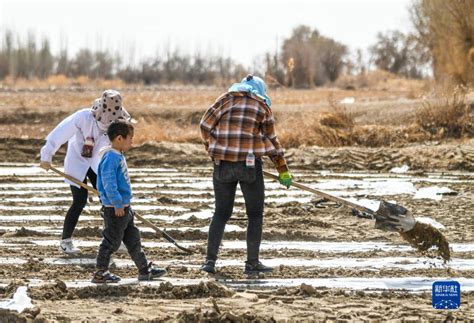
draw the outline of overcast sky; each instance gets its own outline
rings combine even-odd
[[[193,53],[199,51],[204,54],[210,53],[230,56],[245,66],[251,66],[255,57],[260,56],[267,51],[273,51],[280,46],[283,39],[291,34],[291,30],[297,25],[304,24],[318,29],[321,33],[347,45],[352,50],[359,48],[365,49],[374,42],[377,32],[393,29],[410,30],[408,10],[411,0],[331,0],[285,1],[281,0],[265,1],[261,0],[221,1],[186,1],[182,0],[168,1],[96,0],[48,1],[0,0],[0,30],[11,29],[23,35],[32,30],[38,37],[47,36],[51,42],[53,53],[57,53],[61,46],[67,46],[71,53],[75,53],[79,48],[106,49],[119,52],[128,59],[137,59],[150,56],[167,48],[180,48],[183,53]]]

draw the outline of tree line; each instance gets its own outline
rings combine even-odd
[[[346,45],[319,33],[317,29],[302,25],[294,28],[290,36],[283,40],[281,47],[271,53],[266,53],[260,65],[254,68],[253,72],[265,75],[275,83],[288,87],[305,88],[319,86],[336,81],[341,74],[352,74],[365,73],[368,69],[376,68],[409,78],[421,78],[432,73],[436,79],[452,81],[456,83],[468,84],[474,82],[474,0],[414,0],[409,10],[410,17],[414,27],[412,32],[405,33],[395,30],[378,33],[375,43],[368,47],[368,57],[359,49],[354,53],[350,53]],[[57,74],[73,77],[86,76],[92,79],[106,79],[119,78],[128,83],[158,84],[162,83],[205,84],[226,84],[237,80],[249,70],[230,58],[217,55],[184,54],[177,50],[167,50],[162,54],[142,60],[135,64],[125,64],[119,54],[101,50],[95,51],[85,48],[71,55],[66,48],[52,54],[49,40],[46,37],[38,41],[31,33],[25,40],[10,30],[6,30],[0,36],[0,80],[7,77],[28,79],[35,78],[44,79]]]
[[[200,54],[190,55],[181,54],[178,50],[170,50],[163,55],[142,60],[139,64],[123,64],[123,58],[118,54],[114,54],[108,51],[93,51],[86,48],[78,50],[75,55],[71,55],[66,48],[55,54],[51,52],[50,42],[46,37],[39,41],[30,33],[25,41],[12,31],[8,30],[3,33],[0,48],[0,79],[5,79],[6,77],[30,79],[34,78],[45,79],[52,75],[60,74],[72,78],[82,76],[86,76],[92,79],[106,79],[119,78],[128,83],[141,83],[148,84],[177,82],[181,83],[214,84],[221,81],[228,82],[245,73],[244,66],[235,63],[232,59],[218,56],[205,56]]]

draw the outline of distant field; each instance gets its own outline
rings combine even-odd
[[[357,125],[382,124],[388,126],[401,126],[404,120],[409,120],[420,102],[418,98],[423,92],[405,89],[389,91],[383,89],[369,90],[345,90],[324,88],[307,90],[277,89],[270,89],[269,93],[274,103],[273,109],[278,122],[278,129],[282,142],[294,132],[295,126],[307,133],[311,133],[318,124],[321,113],[334,112],[334,103],[341,108],[345,108]],[[138,144],[150,140],[184,142],[199,142],[198,122],[203,113],[226,88],[212,87],[181,87],[157,87],[153,88],[141,87],[120,88],[124,98],[124,105],[138,121],[136,138]],[[0,93],[0,107],[2,114],[0,125],[0,136],[14,138],[43,138],[62,119],[77,109],[90,106],[93,100],[101,94],[102,88],[95,89],[78,87],[54,88],[31,87],[16,89],[4,88]],[[355,98],[354,104],[337,104],[345,98]],[[315,139],[315,144],[325,145],[324,138]],[[295,138],[287,138],[293,143]],[[331,141],[327,145],[335,145]],[[338,113],[345,111],[338,109]]]

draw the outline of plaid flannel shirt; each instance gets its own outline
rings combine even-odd
[[[253,94],[242,92],[232,92],[221,95],[211,107],[206,112],[202,118],[200,123],[201,135],[206,149],[213,160],[236,161],[245,161],[248,153],[252,152],[256,157],[269,156],[279,173],[288,171],[282,147],[276,135],[274,126],[275,122],[272,112],[264,100]]]

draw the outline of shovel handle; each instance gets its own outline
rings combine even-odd
[[[305,191],[307,191],[317,195],[325,198],[330,201],[350,207],[359,211],[367,213],[372,215],[376,214],[372,210],[365,207],[344,199],[340,198],[318,190],[312,188],[297,182],[292,182],[291,186],[293,186]],[[276,175],[266,171],[263,171],[263,174],[268,177],[278,181],[279,177]]]
[[[194,252],[193,251],[180,245],[167,233],[159,228],[154,224],[150,221],[146,219],[142,216],[134,212],[135,217],[142,222],[142,223],[151,228],[156,232],[161,234],[163,238],[174,245],[179,249],[186,252],[187,253],[191,254]]]
[[[88,190],[94,193],[98,196],[99,196],[99,192],[94,188],[90,186],[63,172],[51,166],[50,169],[54,172],[76,184],[87,190]]]
[[[137,219],[147,226],[151,228],[156,232],[161,234],[166,240],[173,244],[178,248],[190,254],[194,252],[187,248],[181,246],[169,235],[164,231],[159,228],[151,222],[135,212],[134,214]],[[54,167],[51,166],[51,170],[56,173],[66,178],[72,182],[94,193],[99,197],[99,193],[97,190],[73,177],[62,172]]]

